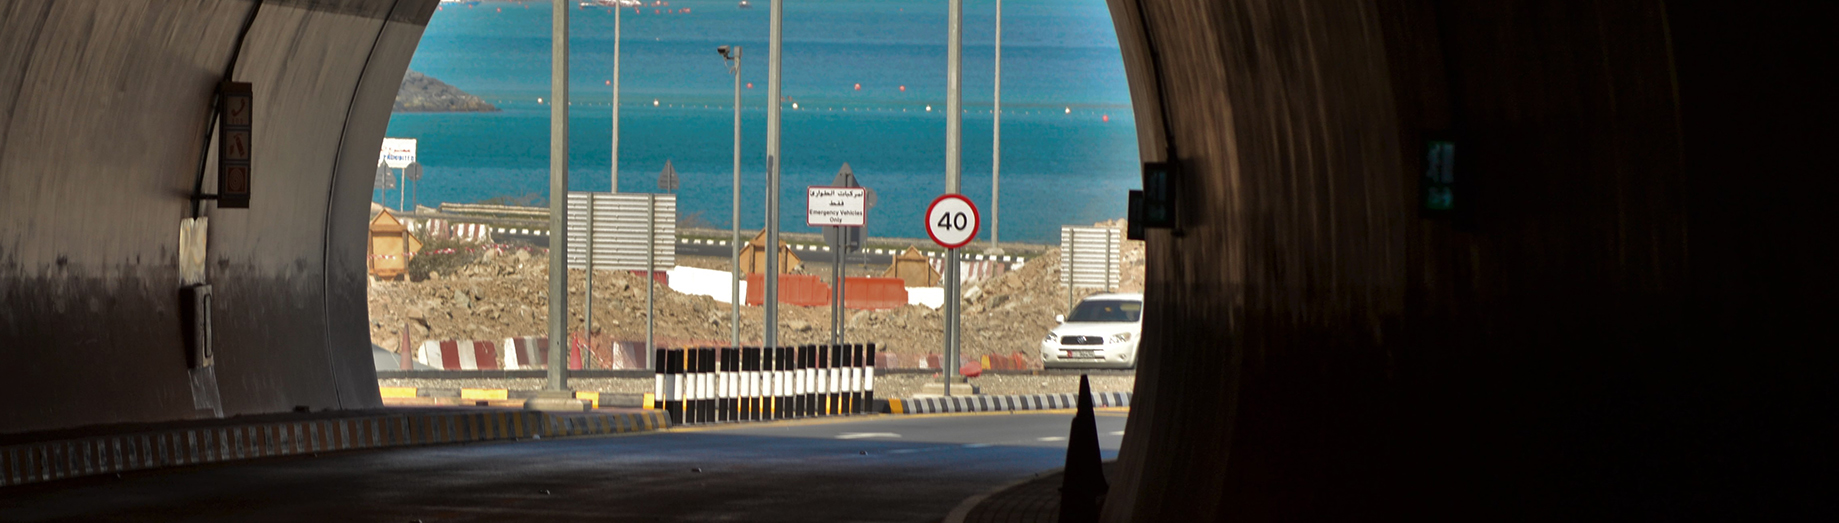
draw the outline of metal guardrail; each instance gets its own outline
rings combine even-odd
[[[527,219],[547,219],[550,213],[548,209],[543,207],[534,207],[482,204],[467,204],[442,202],[439,206],[440,212],[447,213],[469,215],[481,215],[500,216]]]

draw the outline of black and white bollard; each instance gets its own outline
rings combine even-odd
[[[864,412],[872,412],[874,408],[874,382],[877,357],[876,345],[872,344],[867,344],[864,348],[865,357],[864,376]]]

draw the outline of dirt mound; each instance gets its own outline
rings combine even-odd
[[[406,282],[384,281],[371,283],[369,299],[372,342],[396,351],[404,325],[411,331],[411,348],[428,339],[476,339],[501,341],[510,336],[545,336],[547,317],[547,256],[545,251],[495,247],[449,274],[431,273],[428,280]],[[1053,317],[1068,311],[1069,296],[1060,283],[1059,249],[1051,249],[1021,267],[991,279],[965,285],[961,349],[966,359],[1020,352],[1034,365],[1039,365],[1039,342],[1056,324]],[[872,342],[901,359],[902,367],[943,350],[942,311],[916,304],[888,310],[850,311],[844,332],[850,342]],[[726,345],[730,339],[730,306],[705,296],[684,295],[662,284],[655,286],[656,311],[655,336],[661,346]],[[646,286],[643,274],[600,270],[594,274],[594,331],[620,341],[641,341],[645,339]],[[830,308],[783,305],[780,309],[780,342],[785,345],[828,343]],[[1142,292],[1143,246],[1134,240],[1125,244],[1122,292]],[[569,270],[570,332],[581,332],[585,318],[585,271]],[[763,334],[763,307],[742,307],[741,343],[758,345]],[[1071,298],[1075,301],[1101,289],[1079,289]],[[1122,226],[1121,221],[1098,225]]]

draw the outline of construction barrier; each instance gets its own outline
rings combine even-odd
[[[489,340],[427,340],[419,347],[417,358],[423,363],[438,369],[449,370],[495,370],[500,368],[496,346]]]
[[[521,336],[508,338],[504,343],[506,350],[505,368],[510,370],[547,368],[548,354],[548,338],[540,336]]]
[[[803,306],[826,306],[830,304],[830,286],[824,283],[815,275],[784,274],[779,277],[779,301],[782,303]],[[746,305],[764,305],[764,279],[762,274],[755,273],[747,276]]]
[[[447,237],[452,239],[459,240],[483,243],[489,243],[492,241],[491,232],[491,228],[488,224],[468,223],[462,223],[458,224],[451,224]]]
[[[978,282],[999,276],[1007,272],[1008,264],[996,261],[964,261],[960,260],[960,281],[964,283]],[[942,275],[946,269],[945,260],[938,258],[929,258],[928,262],[932,269]]]
[[[674,424],[698,424],[789,419],[865,414],[874,410],[874,365],[871,356],[877,352],[873,344],[809,345],[790,347],[718,347],[655,349],[654,393]]]
[[[908,293],[903,280],[899,278],[859,277],[845,277],[844,304],[846,308],[865,310],[882,310],[899,308],[908,304]]]

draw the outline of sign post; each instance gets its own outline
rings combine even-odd
[[[864,226],[868,201],[866,188],[854,187],[854,179],[846,163],[838,176],[838,186],[807,186],[807,225],[825,227],[833,254],[832,273],[832,334],[831,344],[835,346],[843,344],[844,306],[846,277],[843,268],[846,254],[851,247],[850,236]]]
[[[980,217],[977,208],[968,198],[960,194],[950,193],[939,197],[930,204],[926,213],[928,235],[935,243],[947,249],[945,282],[946,286],[945,313],[945,354],[940,366],[944,368],[944,394],[950,397],[952,385],[958,371],[961,292],[957,250],[973,241],[979,229]]]
[[[384,138],[380,153],[380,163],[385,165],[387,169],[403,169],[402,174],[390,173],[386,176],[380,168],[380,178],[387,176],[398,176],[406,178],[407,170],[411,165],[415,165],[419,169],[416,159],[417,139],[411,138]],[[390,179],[388,188],[399,190],[399,201],[398,210],[403,212],[406,204],[406,194],[407,180]]]

